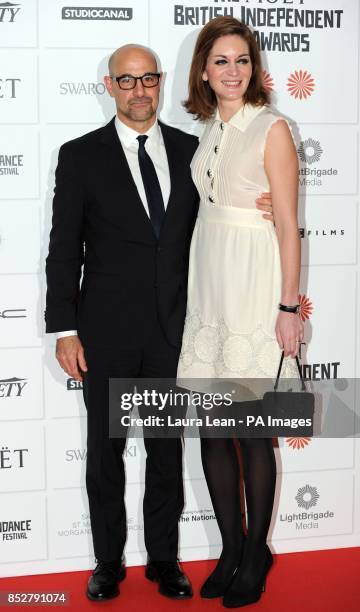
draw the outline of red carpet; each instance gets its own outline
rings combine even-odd
[[[266,591],[258,603],[248,607],[252,610],[282,612],[359,612],[360,608],[360,548],[341,549],[277,555],[272,569],[268,578]],[[165,612],[185,610],[211,612],[217,610],[224,610],[220,600],[204,601],[198,595],[199,587],[215,565],[214,561],[199,561],[182,564],[191,579],[196,593],[192,600],[184,601],[173,601],[157,594],[157,586],[144,578],[142,566],[128,569],[127,579],[121,584],[121,593],[120,597],[110,601],[98,603],[89,602],[84,596],[85,585],[89,572],[64,573],[14,578],[4,578],[0,580],[0,591],[8,590],[20,592],[46,590],[56,592],[63,590],[70,592],[70,605],[63,609],[74,611],[81,610],[120,610],[124,612]],[[29,607],[13,606],[15,610],[29,610]]]

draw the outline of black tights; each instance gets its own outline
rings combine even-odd
[[[216,578],[220,580],[227,577],[238,563],[243,543],[244,531],[243,532],[240,496],[240,474],[238,457],[233,439],[213,438],[201,438],[201,452],[203,468],[214,510],[222,537],[223,551],[216,569]],[[248,520],[247,529],[246,556],[249,560],[248,567],[249,574],[253,574],[262,557],[272,513],[276,478],[276,468],[275,457],[271,439],[239,439],[242,458]]]

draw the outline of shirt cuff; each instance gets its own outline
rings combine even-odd
[[[68,331],[64,331],[58,332],[56,333],[56,337],[57,339],[70,336],[77,336],[77,330],[70,330]]]

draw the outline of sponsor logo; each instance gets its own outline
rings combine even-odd
[[[303,487],[299,488],[299,489],[295,497],[295,499],[299,507],[307,509],[317,505],[318,500],[320,496],[317,491],[317,488],[311,486],[307,484]]]
[[[107,20],[128,21],[133,18],[133,8],[100,7],[62,7],[62,20]]]
[[[0,154],[0,175],[19,175],[19,171],[23,166],[23,154],[14,154],[8,155]]]
[[[0,521],[0,536],[3,541],[5,540],[28,539],[28,535],[31,530],[31,519],[25,519],[21,520],[5,521]]]
[[[73,378],[68,378],[67,381],[66,386],[67,384],[67,390],[70,391],[75,390],[73,391],[81,390],[83,389],[83,385],[82,381],[79,381]]]
[[[297,438],[289,437],[291,438],[286,438],[285,442],[286,442],[287,446],[292,449],[300,450],[304,448],[309,445],[311,441],[311,437],[301,437]]]
[[[23,468],[24,466],[24,462],[26,455],[29,451],[27,448],[17,449],[11,450],[6,446],[0,448],[0,469]]]
[[[0,318],[26,318],[27,315],[21,313],[26,313],[26,309],[6,309],[2,311],[0,311]]]
[[[199,522],[203,522],[215,520],[215,516],[213,511],[208,509],[203,509],[199,510],[192,510],[186,511],[181,515],[180,520],[183,523]]]
[[[265,89],[270,92],[274,89],[274,82],[272,77],[270,73],[269,73],[265,70],[262,71],[263,79],[263,84]]]
[[[0,99],[5,98],[15,99],[17,92],[17,84],[22,80],[19,78],[0,78]]]
[[[301,141],[300,145],[298,149],[298,153],[301,161],[308,163],[310,165],[320,160],[323,150],[321,146],[319,141],[309,138],[304,141]]]
[[[328,168],[320,168],[317,166],[310,168],[305,165],[299,169],[299,182],[300,186],[322,186],[324,178],[338,175],[338,169],[332,167]],[[310,137],[305,140],[300,142],[300,145],[297,151],[301,162],[310,166],[320,161],[323,151],[323,150],[319,141]]]
[[[301,367],[304,380],[312,380],[314,381],[323,380],[338,379],[338,370],[341,362],[328,362],[326,363],[302,364]]]
[[[325,228],[319,229],[299,228],[300,237],[303,238],[312,236],[315,237],[341,237],[345,235],[345,231],[343,228],[323,229]]]
[[[314,79],[311,74],[306,71],[300,70],[293,73],[288,77],[287,86],[290,95],[300,100],[306,99],[311,96],[315,88],[315,83]]]
[[[87,455],[87,450],[83,448],[82,449],[76,448],[78,449],[69,449],[65,450],[65,461],[70,462],[86,461]],[[130,457],[133,458],[137,456],[137,445],[130,445],[125,448],[123,455],[124,458]]]
[[[294,498],[298,506],[302,511],[299,512],[280,514],[280,522],[295,523],[295,527],[296,531],[306,531],[314,529],[318,529],[322,521],[334,518],[334,512],[327,510],[323,512],[319,511],[307,511],[317,506],[320,496],[316,487],[307,484],[304,486],[299,488]]]
[[[105,85],[102,83],[87,82],[89,83],[81,82],[76,83],[74,82],[65,82],[60,84],[60,95],[103,95],[106,90]]]
[[[21,6],[22,5],[9,2],[0,2],[0,23],[5,22],[13,23],[15,20],[16,15],[18,14],[21,9]],[[16,7],[20,7],[20,8],[16,8]]]
[[[88,513],[81,514],[80,520],[72,522],[70,527],[58,530],[56,534],[60,537],[70,537],[87,535],[87,536],[91,535],[90,517]]]
[[[312,303],[309,298],[308,298],[304,295],[299,294],[298,298],[300,307],[299,311],[299,315],[301,319],[303,322],[307,319],[309,319],[313,311],[313,307]]]
[[[24,388],[27,384],[27,378],[22,379],[20,378],[14,377],[12,378],[4,379],[0,380],[0,398],[9,397],[22,397],[22,392]]]

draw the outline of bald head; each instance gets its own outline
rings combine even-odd
[[[151,71],[158,72],[157,60],[152,50],[144,46],[132,44],[128,44],[121,47],[114,51],[110,57],[108,62],[109,72],[110,75],[114,75],[119,74],[119,69],[121,72],[121,67],[127,65],[135,65],[139,62],[143,62],[144,61],[149,62],[149,67],[151,64]]]

